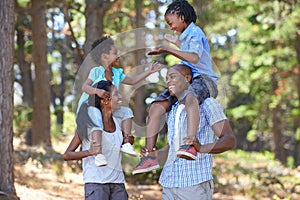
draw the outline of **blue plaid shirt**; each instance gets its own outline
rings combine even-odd
[[[173,105],[173,106],[167,117],[168,133],[168,141],[170,146],[167,160],[164,166],[159,179],[159,183],[164,187],[172,188],[175,187],[187,187],[199,184],[206,181],[213,179],[212,173],[212,169],[213,159],[211,154],[203,153],[197,153],[197,157],[196,160],[191,161],[181,158],[177,158],[176,153],[178,144],[175,144],[176,139],[175,132],[175,119],[176,111],[178,107],[178,103]],[[200,112],[200,121],[197,136],[201,144],[213,143],[218,139],[213,130],[212,129],[212,125],[222,120],[226,119],[222,106],[213,98],[208,98],[199,106]],[[180,115],[179,121],[180,127],[180,133],[185,135],[187,128],[186,130],[187,122],[186,112],[185,108]],[[184,135],[180,135],[180,139],[184,137]]]
[[[192,22],[184,31],[180,36],[179,39],[181,43],[180,50],[197,54],[199,56],[199,60],[197,64],[195,64],[185,61],[180,61],[184,64],[190,67],[192,71],[194,77],[199,76],[197,75],[203,74],[207,76],[213,80],[216,83],[219,78],[215,73],[213,70],[211,57],[210,54],[210,49],[208,41],[204,33],[201,29],[201,28],[197,26]]]

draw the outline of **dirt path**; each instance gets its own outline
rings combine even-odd
[[[76,162],[67,162],[61,161],[61,155],[65,150],[69,141],[71,140],[71,135],[58,142],[53,142],[53,148],[56,153],[43,148],[33,147],[28,147],[20,143],[20,140],[15,139],[14,143],[15,155],[15,162],[14,169],[16,193],[21,200],[69,200],[84,199],[84,190],[81,171],[79,170],[79,166],[71,166],[76,164]],[[158,185],[132,185],[126,183],[126,187],[130,200],[157,200],[161,199],[161,187]],[[75,168],[75,172],[71,170]],[[55,160],[56,157],[59,160]]]

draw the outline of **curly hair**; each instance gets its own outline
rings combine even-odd
[[[94,41],[92,45],[91,51],[91,55],[95,62],[101,64],[101,55],[105,53],[105,54],[109,54],[109,50],[110,51],[112,46],[114,46],[114,42],[111,37],[107,36],[105,36],[101,38]]]

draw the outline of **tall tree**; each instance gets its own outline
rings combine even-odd
[[[1,18],[0,35],[3,37],[0,41],[0,106],[0,173],[0,199],[18,199],[16,195],[14,184],[13,161],[13,66],[14,26],[14,12],[15,0],[2,0],[0,3],[0,20]]]
[[[293,70],[296,84],[297,86],[297,90],[298,100],[300,104],[300,19],[296,24],[297,29],[295,47],[297,54],[297,63]],[[296,167],[300,165],[300,154],[299,156],[300,148],[300,113],[297,118],[294,121],[294,126],[296,134],[295,135],[296,141],[296,145],[294,153]],[[300,108],[299,109],[300,111]]]
[[[29,34],[25,31],[30,29],[29,28],[28,9],[27,7],[22,7],[17,4],[16,7],[17,22],[16,26],[17,44],[17,53],[16,58],[17,56],[17,62],[21,75],[21,80],[18,82],[21,84],[22,88],[22,92],[23,96],[22,95],[23,104],[28,110],[32,109],[33,101],[33,83],[31,66],[31,62],[28,58],[27,60],[26,57],[31,57],[27,55],[28,49],[28,47],[26,50],[25,44],[26,40],[25,39],[26,34]],[[32,139],[32,135],[31,127],[29,127],[26,131],[25,139],[25,143],[28,145],[32,145],[31,137]],[[33,52],[28,52],[31,53]]]
[[[107,11],[112,5],[114,3],[118,1],[116,0],[86,0],[86,7],[85,11],[86,21],[86,39],[84,47],[85,54],[86,54],[90,51],[91,45],[95,40],[102,36],[104,26],[103,19]]]
[[[143,88],[139,88],[135,95],[134,100],[135,106],[133,107],[134,117],[135,122],[140,126],[140,125],[144,123],[146,117],[145,108],[145,93],[143,90]],[[144,26],[144,21],[145,23],[144,17],[142,14],[143,7],[143,3],[138,0],[135,0],[135,11],[136,15],[135,16],[136,20],[135,18],[136,25],[135,23],[136,28],[140,28]],[[135,60],[135,65],[137,66],[141,65],[141,61],[145,58],[144,53],[145,55],[144,49],[138,49],[137,51],[136,49]],[[136,31],[135,39],[136,47],[144,46],[141,43],[145,42],[144,38],[143,40],[144,35],[143,31]],[[135,74],[140,74],[146,69],[138,67],[137,67],[135,71]],[[135,127],[136,130],[138,130],[138,127]]]
[[[296,67],[297,61],[295,48],[297,28],[295,22],[299,21],[299,5],[298,1],[262,1],[258,4],[249,0],[244,1],[211,1],[208,7],[215,11],[218,10],[219,15],[208,15],[214,17],[213,22],[208,23],[207,27],[211,38],[213,50],[218,50],[213,53],[222,63],[225,70],[233,74],[229,77],[230,82],[234,88],[231,92],[229,113],[234,117],[234,121],[242,120],[243,122],[247,120],[247,125],[250,125],[246,135],[254,150],[273,150],[277,159],[286,164],[287,156],[293,155],[295,149],[295,139],[299,139],[300,132],[296,138],[294,134],[298,128],[294,124],[294,120],[297,120],[299,116],[299,99],[294,91],[298,89],[297,81],[295,81]],[[235,20],[238,14],[240,20]],[[242,126],[246,127],[244,123]]]
[[[33,115],[32,124],[32,144],[35,145],[44,144],[51,147],[50,126],[50,94],[49,79],[50,81],[49,69],[47,61],[47,44],[45,12],[46,10],[46,2],[38,0],[32,0],[31,17],[32,15],[32,28],[33,50],[33,60],[35,67],[34,93]]]

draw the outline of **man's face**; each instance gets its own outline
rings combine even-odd
[[[179,97],[182,93],[182,92],[188,88],[189,84],[189,82],[186,76],[182,75],[177,69],[171,68],[170,68],[167,73],[166,80],[167,86],[171,96],[175,96]]]

